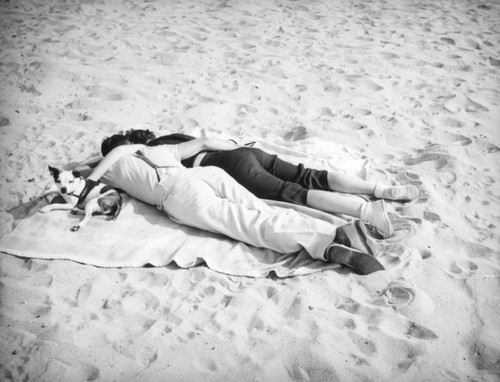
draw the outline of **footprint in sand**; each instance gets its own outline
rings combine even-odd
[[[254,331],[263,331],[265,328],[265,324],[258,314],[254,314],[249,321],[247,329],[248,333],[252,333]]]
[[[48,288],[52,285],[53,277],[46,272],[48,266],[45,262],[29,259],[18,262],[13,262],[11,266],[6,266],[2,269],[0,269],[0,277],[4,285],[12,285],[17,287],[24,286],[30,288],[34,287],[38,289],[43,288]]]
[[[380,91],[384,89],[385,88],[369,79],[362,77],[364,76],[358,75],[347,75],[346,77],[345,75],[345,80],[355,88],[358,89],[370,91]]]
[[[431,223],[441,222],[441,219],[439,215],[433,212],[428,211],[424,211],[423,214],[423,218],[427,221]]]
[[[405,372],[417,361],[419,356],[421,356],[425,353],[423,347],[421,345],[409,342],[406,347],[407,347],[406,358],[399,362],[398,362],[397,366],[398,368],[401,372]]]
[[[422,183],[420,179],[419,175],[409,171],[398,171],[395,177],[396,181],[401,185],[413,185],[419,189],[419,194],[414,203],[422,203],[427,201],[428,197],[425,192],[422,188]]]
[[[471,261],[467,260],[458,260],[453,262],[447,270],[445,270],[447,274],[455,278],[460,279],[464,279],[475,273],[478,268],[477,264]]]
[[[417,186],[422,184],[422,182],[418,179],[420,179],[419,175],[408,171],[404,171],[406,172],[397,175],[397,176],[401,176],[400,180],[399,177],[397,180],[404,183],[404,184],[408,184],[409,183]]]
[[[154,311],[158,309],[160,303],[158,297],[146,290],[133,290],[125,293],[121,300],[121,304],[125,313],[142,313]]]
[[[455,95],[443,104],[444,108],[451,113],[455,114],[461,111],[465,111],[469,113],[486,112],[490,110],[482,104],[479,100],[477,102],[467,96],[463,95]]]
[[[418,315],[424,314],[428,316],[432,316],[435,309],[435,304],[429,295],[422,290],[417,288],[409,281],[404,279],[402,279],[395,281],[391,281],[383,290],[377,301],[377,305],[386,305],[394,309],[394,311],[404,314],[405,317],[414,317],[416,311]]]
[[[387,305],[403,305],[410,304],[414,300],[415,296],[414,288],[410,285],[405,283],[399,282],[392,282],[383,290],[382,294],[384,297]]]
[[[68,120],[72,121],[79,122],[91,121],[92,119],[93,118],[85,113],[77,112],[65,112],[65,116]]]
[[[85,284],[79,288],[76,294],[76,305],[83,305],[90,295],[92,288],[92,283],[87,283]]]
[[[4,284],[0,284],[0,295],[2,295],[2,309],[9,312],[10,317],[16,317],[25,321],[28,316],[31,320],[30,324],[37,325],[37,320],[48,318],[52,310],[53,303],[49,295],[39,288],[33,287],[31,286],[27,288],[11,287]]]
[[[375,354],[377,350],[375,343],[369,339],[359,335],[355,332],[351,331],[350,330],[349,335],[351,339],[356,346],[363,354],[367,356],[371,356]]]
[[[306,127],[302,126],[296,126],[287,132],[282,138],[286,141],[296,141],[303,140],[307,137],[308,133]]]
[[[225,308],[229,306],[234,296],[226,295],[221,299],[220,304],[223,307],[221,308]]]
[[[338,95],[340,93],[341,89],[341,87],[336,84],[329,82],[327,82],[323,84],[323,90],[328,93],[333,93],[336,95]]]
[[[381,322],[378,326],[383,332],[396,338],[405,339],[412,338],[410,339],[427,340],[434,340],[439,337],[431,330],[413,321],[409,320],[402,316],[397,316],[392,316]]]
[[[296,87],[295,88],[297,92],[303,92],[307,90],[308,89],[307,85],[303,84],[298,84],[294,86]]]
[[[449,165],[450,156],[442,153],[434,152],[427,152],[429,153],[424,153],[416,157],[408,157],[403,159],[404,164],[408,166],[412,166],[417,165],[424,162],[434,162],[434,167],[436,170],[440,170]]]
[[[301,317],[304,309],[303,302],[301,298],[299,297],[295,297],[288,309],[285,313],[285,317],[296,320],[300,320]]]
[[[72,359],[71,362],[63,357],[51,359],[45,367],[45,371],[44,375],[53,376],[58,376],[57,380],[75,380],[81,378],[86,381],[96,381],[101,377],[99,369],[95,366],[89,363],[79,362],[83,360],[77,360],[76,356],[72,356],[76,359]]]
[[[472,144],[472,140],[460,134],[450,133],[446,133],[444,139],[445,143],[447,141],[448,143],[456,145],[465,146]]]
[[[389,218],[394,228],[395,232],[394,238],[391,238],[384,240],[388,243],[394,244],[402,242],[403,239],[416,233],[417,229],[417,224],[421,224],[421,219],[414,217],[403,217],[396,213],[388,212]]]
[[[381,52],[380,55],[383,59],[387,60],[391,60],[394,59],[399,58],[399,55],[396,54],[391,52]]]
[[[268,287],[266,291],[267,294],[267,298],[274,302],[276,304],[280,303],[279,302],[279,295],[276,288],[274,287]]]

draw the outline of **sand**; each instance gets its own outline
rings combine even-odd
[[[389,269],[364,277],[345,271],[324,271],[313,275],[281,279],[233,277],[217,273],[203,266],[190,269],[175,268],[103,269],[67,261],[30,260],[0,253],[0,379],[18,381],[221,381],[497,381],[500,377],[500,247],[499,243],[500,155],[500,3],[461,0],[289,1],[21,1],[0,2],[0,91],[1,235],[9,233],[50,180],[46,165],[83,161],[97,152],[102,137],[140,123],[159,133],[178,132],[196,133],[200,128],[245,142],[260,139],[314,154],[336,167],[343,164],[327,158],[370,159],[372,179],[418,185],[420,198],[408,204],[391,203],[393,208],[412,228],[380,244],[380,256]]]

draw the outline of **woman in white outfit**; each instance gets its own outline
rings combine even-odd
[[[166,145],[151,147],[133,144],[116,147],[101,161],[88,178],[95,181],[101,180],[114,187],[120,188],[131,196],[156,207],[178,223],[221,234],[257,247],[267,248],[283,253],[290,253],[305,249],[313,259],[336,262],[353,268],[357,273],[366,274],[383,269],[382,265],[372,256],[361,250],[345,247],[341,239],[346,237],[344,230],[325,221],[303,215],[292,209],[275,209],[256,197],[240,185],[223,170],[216,167],[198,167],[190,169],[184,167],[179,161],[203,150],[230,150],[235,148],[234,144],[219,139],[204,137],[176,145]]]

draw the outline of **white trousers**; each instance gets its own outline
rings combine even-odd
[[[178,173],[167,177],[160,183],[156,195],[156,205],[177,223],[228,236],[236,240],[258,247],[268,248],[281,253],[291,253],[304,249],[315,259],[325,260],[325,249],[332,243],[337,229],[333,224],[300,213],[295,210],[271,207],[256,197],[239,184],[222,169],[215,167],[198,167],[182,170]]]

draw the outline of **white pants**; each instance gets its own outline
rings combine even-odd
[[[324,254],[327,246],[331,244],[335,236],[336,228],[333,224],[300,213],[291,209],[280,209],[269,206],[240,185],[223,170],[216,167],[198,167],[184,170],[176,174],[169,176],[161,182],[157,191],[156,203],[170,218],[178,223],[221,234],[257,247],[267,248],[283,253],[290,253],[305,249],[313,258],[325,260]]]

